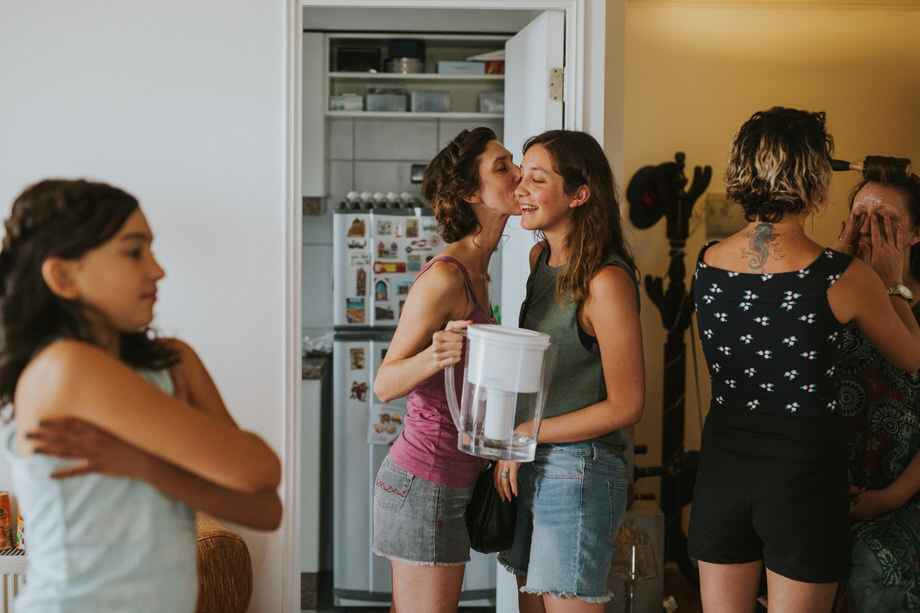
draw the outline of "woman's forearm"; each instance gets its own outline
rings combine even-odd
[[[282,513],[281,501],[276,489],[266,489],[250,493],[239,492],[216,485],[155,457],[150,456],[145,468],[137,478],[148,483],[169,497],[179,500],[214,517],[258,530],[275,530],[280,524]]]

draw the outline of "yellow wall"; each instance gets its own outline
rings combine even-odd
[[[624,190],[630,178],[640,167],[672,161],[675,151],[686,152],[689,177],[694,165],[711,165],[714,174],[708,192],[720,192],[729,142],[736,129],[755,111],[778,105],[825,111],[830,132],[835,136],[837,158],[860,161],[867,155],[888,155],[913,158],[915,171],[920,165],[920,12],[918,4],[850,2],[842,9],[820,1],[793,3],[774,1],[747,2],[627,0],[625,38],[625,85],[623,93],[608,91],[608,96],[623,95],[624,125],[606,124],[605,142],[623,139],[623,168],[616,169]],[[636,458],[638,466],[660,463],[663,326],[657,310],[643,295],[642,315],[647,371],[647,399],[645,416],[637,429],[637,442],[649,445],[649,456]],[[648,230],[631,229],[642,274],[666,275],[668,247],[663,220]],[[848,193],[859,177],[855,172],[836,173],[828,211],[815,220],[812,235],[821,243],[830,244],[845,213]],[[702,354],[698,354],[702,411],[698,407],[691,355],[687,363],[686,449],[699,449],[700,424],[709,402],[708,376]],[[691,274],[698,250],[706,240],[705,195],[698,201],[687,249],[687,274]],[[637,483],[639,491],[656,491],[657,480],[645,479]]]

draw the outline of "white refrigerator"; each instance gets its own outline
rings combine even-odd
[[[417,273],[443,246],[430,210],[418,207],[391,208],[344,208],[336,211],[333,220],[333,287],[335,335],[333,360],[333,596],[336,607],[379,607],[391,601],[391,585],[389,561],[372,553],[373,532],[372,507],[375,475],[390,445],[401,433],[406,411],[406,398],[384,404],[373,394],[373,382],[397,322],[403,302]],[[496,583],[496,556],[471,552],[471,563],[467,566],[460,606],[487,606],[494,603]]]

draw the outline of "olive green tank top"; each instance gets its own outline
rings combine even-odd
[[[551,341],[559,350],[552,381],[544,412],[545,418],[563,415],[606,399],[607,395],[599,350],[595,341],[590,349],[585,346],[581,337],[588,337],[580,328],[577,317],[579,308],[570,295],[566,295],[565,302],[561,307],[556,297],[556,282],[564,267],[552,267],[548,265],[549,249],[545,247],[538,257],[528,278],[526,288],[526,297],[522,305],[519,321],[520,327],[539,331],[550,335]],[[619,430],[591,440],[602,443],[615,453],[622,454],[626,446]],[[633,271],[621,257],[613,255],[603,265],[616,265],[626,269],[634,277]]]

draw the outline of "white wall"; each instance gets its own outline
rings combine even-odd
[[[285,145],[286,94],[285,85],[287,3],[283,0],[158,1],[142,3],[94,0],[91,11],[84,3],[0,1],[0,212],[5,218],[12,200],[27,184],[48,176],[85,177],[114,182],[138,196],[156,234],[155,248],[168,274],[160,290],[157,319],[164,333],[180,335],[197,348],[242,427],[258,431],[280,454],[284,449],[285,381],[289,376],[289,298],[284,295],[288,262],[285,239],[286,166]],[[250,547],[257,577],[252,611],[282,611],[282,533],[265,534],[242,531]],[[296,459],[284,458],[286,480]],[[9,488],[8,475],[0,474],[0,488]],[[285,522],[296,521],[296,513],[286,513]]]

